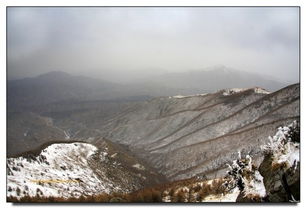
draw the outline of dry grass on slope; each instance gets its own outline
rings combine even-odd
[[[226,181],[223,179],[217,179],[209,181],[201,181],[193,178],[188,180],[177,181],[166,184],[159,185],[154,187],[142,189],[128,194],[121,193],[103,194],[96,195],[90,196],[82,196],[78,198],[45,197],[39,196],[32,197],[26,196],[19,199],[12,197],[8,197],[7,200],[9,202],[18,203],[48,203],[52,202],[69,203],[119,203],[123,202],[126,203],[137,203],[170,202],[201,202],[206,197],[210,195],[216,195],[224,193],[225,187],[224,189],[223,183]]]

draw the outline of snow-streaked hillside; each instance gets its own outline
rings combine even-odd
[[[97,193],[108,192],[119,190],[107,177],[107,174],[103,177],[98,177],[97,175],[88,164],[88,160],[97,152],[97,148],[93,145],[84,143],[71,143],[69,144],[53,144],[46,148],[36,157],[32,159],[28,159],[24,157],[10,158],[7,161],[8,169],[7,184],[8,196],[12,196],[21,197],[26,195],[33,196],[39,195],[44,196],[69,197],[71,196],[78,197],[82,195],[91,195]]]
[[[299,183],[299,171],[298,169],[300,160],[299,155],[299,126],[297,121],[294,121],[287,126],[283,126],[279,127],[275,135],[269,139],[271,141],[261,148],[265,151],[265,159],[259,168],[254,165],[254,161],[250,155],[242,156],[240,152],[238,154],[238,159],[234,160],[230,166],[226,177],[202,181],[198,181],[193,183],[183,184],[178,187],[170,187],[163,192],[163,202],[272,202],[279,201],[277,202],[299,201],[299,194],[294,189]],[[281,181],[276,177],[280,175],[283,176]],[[260,168],[265,166],[265,169]]]
[[[7,159],[7,196],[10,197],[20,198],[25,196],[30,197],[40,196],[41,197],[47,197],[76,198],[81,196],[86,197],[103,193],[110,194],[116,192],[125,193],[137,190],[151,184],[156,184],[161,181],[161,177],[140,161],[132,156],[125,150],[106,140],[100,139],[92,144],[74,141],[70,142],[57,142],[50,145],[46,144],[43,148],[22,154],[21,156]]]
[[[198,176],[186,180],[176,181],[139,190],[125,190],[123,185],[132,184],[134,180],[121,184],[112,178],[113,174],[105,169],[114,167],[116,172],[115,176],[120,176],[120,161],[109,161],[123,154],[109,146],[75,142],[68,144],[53,144],[42,150],[40,154],[35,157],[8,158],[8,197],[12,200],[23,197],[27,195],[34,200],[49,201],[50,196],[56,198],[74,198],[74,201],[87,202],[181,202],[278,202],[299,201],[299,176],[299,123],[295,121],[287,126],[280,126],[275,135],[268,140],[266,145],[261,147],[264,151],[266,157],[259,166],[255,165],[251,155],[238,152],[238,157],[228,167],[227,176],[220,178],[208,179]],[[129,166],[138,172],[143,172],[147,170],[144,164],[130,160]],[[128,172],[121,176],[126,180],[130,179]],[[93,168],[93,164],[105,165],[102,170],[97,166]],[[83,199],[76,199],[82,195]],[[120,193],[110,194],[116,191]],[[140,173],[136,175],[142,177]],[[125,161],[129,160],[126,156]]]
[[[202,95],[184,96],[160,97],[141,103],[107,122],[99,128],[103,137],[126,146],[131,150],[137,150],[136,155],[147,162],[162,174],[171,180],[180,180],[203,174],[208,178],[224,176],[226,170],[225,163],[231,163],[237,156],[237,152],[247,153],[251,152],[258,165],[263,156],[260,146],[265,144],[269,135],[274,135],[275,129],[281,125],[286,125],[299,118],[299,84],[294,84],[275,92],[270,93],[264,89],[257,87],[246,89],[224,89],[217,92]]]

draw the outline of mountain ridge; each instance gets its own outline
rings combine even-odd
[[[190,167],[189,165],[196,165],[204,158],[200,156],[200,149],[205,157],[207,150],[214,150],[215,156],[222,152],[215,151],[217,145],[223,140],[224,145],[220,145],[220,147],[228,146],[226,153],[227,157],[223,156],[223,161],[228,162],[232,159],[231,155],[235,150],[245,149],[245,152],[251,151],[256,153],[255,158],[262,154],[258,153],[258,148],[266,139],[278,125],[285,124],[299,118],[299,84],[295,84],[284,88],[276,92],[268,94],[258,94],[251,90],[248,90],[227,96],[220,92],[204,96],[196,96],[185,98],[172,99],[172,98],[158,98],[144,103],[136,109],[126,115],[114,120],[102,127],[105,137],[113,141],[127,145],[132,150],[136,150],[139,157],[147,160],[170,179],[174,177],[176,179],[189,178],[199,172],[187,173],[182,172],[182,176],[176,176],[177,172],[182,171]],[[212,105],[212,107],[198,112],[192,110],[204,104]],[[210,162],[210,170],[214,170],[218,167],[213,166],[214,159],[209,160],[207,153],[204,161]],[[229,141],[240,141],[240,146],[233,145]],[[160,114],[165,109],[169,110]],[[223,113],[218,115],[221,109]],[[184,110],[178,109],[182,106]],[[228,139],[225,144],[225,137]],[[224,162],[217,165],[224,165]],[[188,108],[189,104],[193,108]],[[206,103],[212,101],[214,103]]]
[[[7,85],[8,101],[9,109],[18,109],[27,107],[31,109],[41,105],[47,105],[65,101],[83,101],[104,100],[125,99],[130,97],[135,99],[143,100],[147,97],[182,95],[187,95],[203,93],[214,92],[221,89],[239,87],[243,88],[260,87],[273,91],[285,86],[285,84],[275,81],[266,79],[258,75],[247,73],[224,67],[209,71],[203,71],[180,73],[171,73],[162,75],[148,79],[123,84],[107,81],[100,79],[83,76],[72,75],[61,71],[53,71],[31,78],[27,78],[16,80],[8,80]]]

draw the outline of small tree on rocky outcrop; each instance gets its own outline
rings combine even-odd
[[[274,159],[278,159],[281,155],[287,154],[291,152],[290,146],[292,145],[297,146],[300,142],[300,135],[299,124],[296,120],[294,122],[287,126],[281,127],[279,127],[277,132],[273,137],[269,136],[269,141],[266,145],[262,146],[262,150],[264,151],[265,155],[272,155]]]
[[[245,185],[243,181],[243,174],[247,173],[245,172],[250,170],[252,169],[248,167],[252,167],[252,165],[250,165],[251,161],[251,159],[248,155],[246,159],[241,159],[241,156],[239,151],[239,157],[238,159],[233,161],[232,165],[228,165],[229,169],[227,172],[227,176],[228,180],[225,184],[229,190],[233,189],[237,187],[241,190],[244,190]]]
[[[255,166],[252,163],[252,157],[247,154],[245,158],[241,158],[240,151],[239,153],[238,159],[233,161],[232,165],[228,165],[230,170],[227,173],[227,180],[224,185],[229,192],[237,188],[240,190],[240,194],[237,199],[237,202],[245,202],[262,201],[265,195],[265,191],[262,180],[262,177]]]

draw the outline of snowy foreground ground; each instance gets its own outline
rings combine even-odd
[[[66,198],[94,195],[113,192],[118,187],[108,178],[107,173],[97,173],[89,163],[91,158],[95,155],[99,154],[100,163],[103,163],[103,158],[107,153],[98,151],[97,147],[91,144],[75,142],[76,143],[65,143],[53,144],[44,149],[37,156],[12,158],[7,159],[7,167],[8,171],[7,182],[7,196],[18,198],[29,196],[57,197]],[[165,189],[162,193],[162,202],[175,202],[178,196],[182,197],[181,202],[191,202],[190,199],[193,198],[195,202],[236,202],[238,197],[251,197],[264,198],[268,193],[265,187],[262,174],[259,172],[258,168],[253,165],[252,157],[248,155],[242,157],[239,151],[239,157],[235,160],[229,166],[228,176],[223,179],[219,179],[194,182],[188,185]],[[292,131],[297,128],[297,122],[293,122],[290,126],[279,127],[275,136],[269,138],[269,141],[262,149],[264,153],[268,153],[272,158],[271,168],[281,164],[284,173],[289,169],[295,172],[300,160],[299,155],[300,148],[299,141],[292,141]],[[208,187],[213,192],[219,180],[219,186],[225,187],[224,191],[216,193],[208,193],[201,197],[201,190]],[[133,167],[143,171],[144,166],[136,164]]]
[[[91,195],[95,193],[109,192],[109,187],[113,185],[106,177],[98,177],[88,164],[88,159],[97,151],[96,147],[90,144],[82,143],[71,143],[69,144],[53,144],[42,150],[42,151],[38,156],[33,159],[28,159],[23,157],[13,158],[9,158],[7,161],[8,168],[7,185],[7,196],[21,197],[26,195],[33,196],[39,195],[42,196],[71,197],[77,197],[83,195]],[[103,182],[100,180],[103,178]]]

